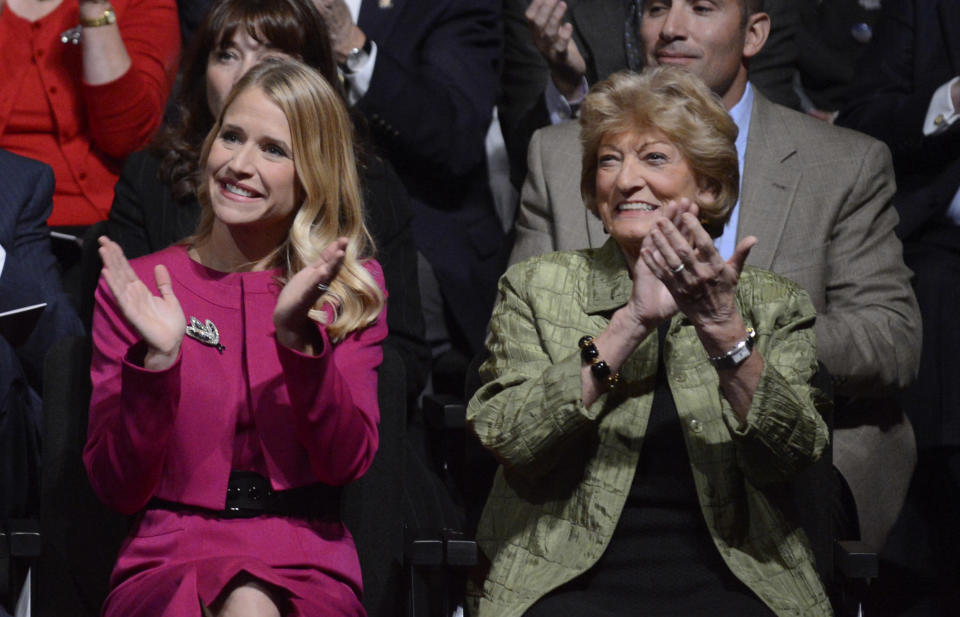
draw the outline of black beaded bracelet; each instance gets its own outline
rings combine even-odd
[[[593,342],[593,337],[589,335],[585,335],[579,340],[578,345],[581,350],[581,357],[583,361],[589,365],[594,378],[612,388],[616,387],[620,380],[620,372],[612,373],[610,366],[603,360],[599,359],[599,352],[596,346]]]

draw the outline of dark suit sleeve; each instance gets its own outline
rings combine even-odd
[[[430,353],[425,341],[424,327],[417,273],[417,256],[411,227],[412,213],[407,195],[402,183],[390,164],[380,159],[372,159],[363,172],[364,194],[369,227],[377,248],[377,259],[382,266],[389,299],[387,318],[389,333],[384,344],[393,347],[402,358],[405,370],[407,393],[415,398],[424,387],[430,366]]]
[[[515,187],[520,187],[526,173],[527,148],[532,135],[539,128],[550,124],[550,119],[544,97],[545,87],[550,75],[547,63],[535,46],[524,14],[531,0],[504,0],[504,40],[503,69],[500,81],[500,99],[498,103],[499,118],[510,162],[511,180]]]
[[[960,36],[960,11],[955,3],[916,3],[909,0],[889,0],[882,5],[883,12],[870,47],[862,58],[852,90],[853,100],[837,119],[837,123],[865,132],[885,142],[891,149],[897,174],[898,190],[895,202],[901,219],[897,232],[906,240],[941,226],[941,218],[960,185],[956,170],[960,155],[960,124],[956,123],[944,132],[926,137],[923,132],[923,124],[933,95],[937,89],[960,72],[960,59],[949,54],[955,42],[944,38]]]
[[[957,127],[940,134],[927,137],[923,135],[923,123],[932,97],[936,89],[957,74],[957,67],[951,69],[943,42],[941,29],[952,27],[936,20],[936,8],[919,6],[910,0],[887,0],[882,4],[883,12],[870,45],[862,57],[851,91],[852,101],[840,114],[836,124],[860,130],[885,142],[890,147],[898,173],[921,173],[942,166],[944,161],[960,158],[960,131]],[[954,36],[960,36],[960,27],[953,24]],[[923,14],[925,23],[916,21]]]
[[[764,0],[764,11],[770,15],[771,27],[769,37],[761,51],[749,61],[749,81],[772,101],[796,110],[800,110],[800,100],[793,87],[793,76],[796,71],[799,51],[797,41],[801,25],[798,0]]]
[[[46,301],[47,305],[30,336],[18,351],[30,384],[39,391],[44,357],[49,348],[63,336],[83,334],[83,329],[69,296],[63,291],[57,266],[51,249],[49,229],[45,223],[52,209],[54,179],[51,168],[30,160],[19,164],[5,158],[0,165],[0,174],[9,185],[7,189],[19,203],[3,203],[4,217],[15,218],[12,242],[4,246],[6,257],[0,280],[0,310],[8,310]]]
[[[391,43],[401,44],[402,30],[409,22],[396,24],[396,34],[384,41],[373,40],[377,43],[376,62],[369,89],[356,105],[370,120],[372,128],[390,153],[390,160],[408,160],[411,166],[431,169],[440,177],[462,177],[474,171],[485,159],[484,141],[495,100],[501,48],[501,12],[495,0],[462,0],[448,3],[433,23],[419,29],[421,40],[416,42],[414,54],[405,54]],[[411,3],[407,7],[416,11],[418,7]]]
[[[141,151],[131,156],[126,163],[115,187],[115,194],[105,231],[107,236],[119,244],[127,258],[131,259],[148,254],[164,247],[156,247],[151,244],[146,225],[145,207],[149,207],[154,202],[156,191],[163,189],[156,177],[157,167],[151,163],[149,154]],[[148,197],[151,192],[155,195]]]
[[[151,252],[142,210],[143,200],[139,193],[141,188],[136,161],[130,161],[125,167],[115,187],[115,195],[107,224],[106,235],[119,244],[123,249],[125,256],[130,259],[145,255]]]

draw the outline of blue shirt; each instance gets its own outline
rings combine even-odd
[[[751,84],[748,82],[741,98],[729,112],[739,130],[735,145],[737,151],[740,181],[741,190],[744,167],[744,160],[753,105],[754,95]],[[740,201],[739,197],[721,236],[714,241],[716,248],[724,260],[728,260],[736,249]]]

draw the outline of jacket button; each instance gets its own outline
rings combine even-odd
[[[690,430],[694,433],[701,433],[703,430],[703,425],[699,420],[695,419],[690,419],[689,424]]]

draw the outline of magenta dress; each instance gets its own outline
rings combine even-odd
[[[151,498],[211,510],[223,510],[230,470],[254,471],[268,477],[275,491],[319,483],[338,487],[360,477],[370,465],[378,445],[377,368],[382,358],[381,343],[387,332],[385,312],[371,326],[332,346],[324,327],[317,326],[325,346],[318,357],[298,353],[275,342],[272,315],[279,289],[277,271],[224,274],[204,267],[190,259],[184,246],[176,246],[131,262],[136,273],[155,293],[153,266],[165,264],[187,320],[211,321],[218,329],[222,350],[185,336],[178,359],[168,370],[150,371],[141,367],[144,345],[124,319],[103,279],[97,291],[93,327],[92,394],[88,438],[83,457],[94,490],[106,504],[123,513],[141,512]],[[342,523],[265,515],[246,519],[224,519],[191,510],[148,509],[140,515],[119,554],[103,614],[109,616],[199,616],[201,602],[211,604],[234,576],[245,573],[267,583],[289,602],[294,615],[364,615],[359,564],[352,538]],[[372,260],[365,265],[382,289],[384,284],[380,266]]]

